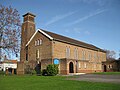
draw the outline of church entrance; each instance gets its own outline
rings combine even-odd
[[[41,62],[38,61],[36,66],[35,69],[37,75],[39,76],[41,74],[40,70],[41,72]]]
[[[106,72],[107,71],[106,66],[105,64],[104,66],[104,72]]]
[[[69,73],[74,73],[74,67],[72,66],[74,66],[72,61],[71,63],[70,61],[69,66]]]

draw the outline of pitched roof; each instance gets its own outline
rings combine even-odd
[[[80,41],[67,37],[57,34],[44,30],[41,31],[43,31],[52,37],[53,37],[53,40],[55,40],[67,43],[79,46],[90,49],[100,51],[106,52],[105,51],[93,45],[85,43],[85,42]]]
[[[70,38],[57,34],[56,34],[52,32],[47,31],[42,29],[38,29],[33,35],[30,39],[26,45],[27,46],[31,41],[38,31],[39,32],[41,33],[51,40],[54,40],[66,43],[78,46],[90,49],[98,51],[106,52],[105,51],[93,45],[85,43],[85,42],[80,41]]]

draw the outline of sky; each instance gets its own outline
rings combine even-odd
[[[0,4],[1,4],[7,7],[10,6],[17,9],[18,10],[20,14],[21,20],[23,23],[23,19],[22,15],[27,14],[25,13],[30,12],[36,15],[35,21],[36,25],[36,29],[40,28],[49,31],[62,35],[75,39],[94,45],[100,48],[110,50],[114,50],[116,53],[116,58],[118,58],[118,54],[120,53],[120,10],[120,0],[0,0]]]

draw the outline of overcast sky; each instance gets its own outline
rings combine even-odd
[[[116,57],[118,57],[118,53],[120,49],[120,0],[0,0],[0,3],[5,6],[9,6],[10,5],[18,10],[21,16],[21,20],[23,19],[22,16],[23,15],[28,12],[30,12],[36,15],[36,19],[35,20],[36,24],[36,28],[40,28],[66,36],[82,41],[86,42],[87,43],[92,44],[100,48],[105,49],[112,50],[116,51],[117,55]]]

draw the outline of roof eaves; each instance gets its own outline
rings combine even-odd
[[[40,29],[37,29],[37,30],[30,39],[26,45],[27,47],[37,33],[39,31],[40,32],[51,40],[53,40],[53,38],[49,35]]]
[[[43,31],[44,30],[38,29],[39,32],[40,30],[40,32],[51,40],[53,40],[53,37],[52,37],[48,34]]]
[[[39,31],[36,31],[32,36],[26,45],[27,47],[29,44],[37,33]]]

